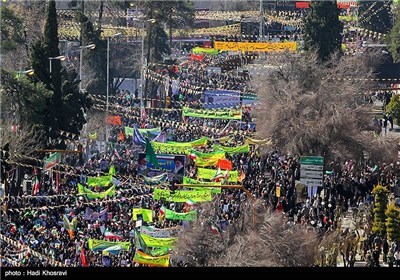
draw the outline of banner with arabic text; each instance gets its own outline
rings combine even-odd
[[[115,195],[115,186],[114,186],[103,192],[97,193],[98,192],[94,192],[86,188],[82,185],[78,183],[78,194],[82,194],[87,196],[88,199],[95,199],[97,198],[102,199],[107,196],[111,197]]]
[[[210,201],[212,200],[211,191],[212,190],[195,190],[191,191],[181,190],[177,190],[173,193],[172,193],[168,190],[161,189],[155,188],[154,191],[153,195],[153,199],[158,200],[162,198],[166,199],[167,201],[178,202],[185,202],[189,199],[190,199],[195,202],[205,202]]]
[[[97,251],[103,251],[103,250],[116,245],[120,246],[122,250],[129,250],[131,243],[132,242],[115,242],[102,240],[90,239],[88,241],[88,247],[90,250]]]
[[[182,107],[182,116],[185,117],[193,117],[206,118],[227,119],[234,119],[241,120],[242,116],[242,110],[240,109],[227,109],[219,110],[195,109],[186,107]]]
[[[221,182],[205,182],[193,179],[188,177],[184,177],[183,180],[183,184],[201,184],[207,186],[216,186],[221,185]],[[212,188],[210,187],[198,187],[186,186],[186,188],[192,188],[196,190],[203,190],[201,191],[211,190],[211,193],[218,194],[222,193],[221,192],[221,188],[219,187]]]
[[[179,239],[177,237],[169,238],[155,238],[151,236],[141,233],[140,232],[140,237],[142,238],[144,242],[147,247],[163,247],[172,248],[174,247],[174,243]]]
[[[169,209],[166,208],[165,211],[165,219],[176,220],[182,220],[189,221],[193,221],[197,219],[197,211],[191,211],[184,213],[178,213]]]
[[[237,51],[260,52],[283,52],[287,50],[291,52],[295,52],[297,47],[297,42],[238,42],[218,41],[214,41],[214,48],[225,51]]]
[[[217,172],[218,171],[214,169],[198,168],[198,178],[210,180],[216,175]],[[228,182],[237,183],[238,173],[238,171],[229,171],[229,175]]]
[[[226,152],[227,153],[231,154],[244,153],[248,153],[250,150],[249,144],[244,145],[235,147],[228,147],[216,144],[213,145],[214,150],[221,150]]]
[[[140,228],[140,232],[149,236],[156,238],[168,238],[172,236],[176,236],[182,229],[183,228],[179,226],[170,228],[161,228],[163,229],[153,227],[151,226],[141,226]]]
[[[138,250],[136,250],[133,260],[136,263],[150,266],[159,267],[167,267],[169,266],[170,254],[166,255],[155,257],[146,254]]]

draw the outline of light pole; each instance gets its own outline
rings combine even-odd
[[[145,63],[144,58],[144,43],[145,35],[144,37],[145,22],[155,23],[156,20],[154,19],[146,19],[148,20],[143,19],[133,18],[134,21],[138,21],[142,22],[141,50],[141,69],[140,73],[141,79],[141,100],[142,108],[145,107],[145,104],[143,104],[144,90],[144,86],[145,82],[144,81],[145,77],[144,72]]]
[[[114,34],[109,37],[107,37],[107,74],[106,97],[106,118],[108,117],[109,103],[109,82],[110,76],[109,71],[110,49],[109,45],[110,39],[110,37],[113,38],[117,37],[122,35],[122,33],[118,33]],[[107,144],[108,134],[107,124],[106,126],[105,143]],[[107,145],[106,146],[106,152],[107,150]]]
[[[61,56],[53,57],[49,57],[49,72],[51,76],[52,70],[52,60],[58,60],[63,61],[67,58],[63,55],[59,55]]]
[[[80,53],[80,59],[79,76],[79,81],[80,79],[79,88],[79,92],[82,92],[82,67],[83,53],[83,49],[89,49],[93,50],[96,46],[95,44],[90,44],[85,46],[81,46],[79,47]]]

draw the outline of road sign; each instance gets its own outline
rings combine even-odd
[[[305,185],[312,186],[322,186],[323,184],[323,169],[324,159],[323,157],[315,156],[305,156],[300,158],[300,182]]]
[[[323,184],[323,180],[321,179],[314,179],[304,178],[300,178],[300,183],[305,185],[308,186],[322,186]]]
[[[317,178],[319,179],[323,177],[323,171],[309,171],[307,170],[301,173],[303,176],[301,177],[308,178]]]
[[[315,156],[302,156],[304,157],[300,157],[300,164],[311,165],[323,165],[324,161],[324,159],[323,157]]]
[[[323,166],[321,165],[301,165],[300,168],[301,171],[314,170],[318,170],[322,171],[323,170]]]

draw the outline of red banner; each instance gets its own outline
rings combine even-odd
[[[295,5],[296,3],[296,8],[302,9],[307,8],[309,8],[309,2],[296,2]]]

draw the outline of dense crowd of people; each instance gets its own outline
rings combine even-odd
[[[242,126],[237,122],[225,119],[209,119],[190,117],[183,119],[179,107],[172,110],[161,108],[148,111],[145,118],[138,108],[130,106],[140,97],[121,90],[114,98],[114,112],[121,116],[122,125],[116,125],[111,129],[106,151],[100,151],[89,144],[82,159],[77,155],[64,156],[62,164],[53,171],[41,172],[39,193],[32,196],[29,188],[18,188],[18,195],[10,195],[7,188],[2,198],[1,221],[1,266],[29,266],[34,267],[63,265],[68,266],[135,266],[133,259],[138,244],[135,240],[135,230],[143,225],[159,228],[188,227],[187,221],[160,219],[162,207],[178,212],[184,211],[185,204],[153,199],[154,186],[147,185],[138,173],[138,154],[145,151],[143,146],[137,146],[130,135],[126,135],[124,128],[136,126],[150,128],[158,127],[167,134],[170,141],[181,142],[190,142],[205,136],[209,139],[206,145],[196,148],[198,152],[209,153],[214,151],[214,143],[230,147],[244,145],[247,137],[253,137],[255,128],[250,128],[251,118],[251,108],[244,117],[246,125]],[[343,213],[350,208],[363,209],[374,202],[370,191],[380,181],[391,188],[395,196],[399,196],[400,164],[372,166],[358,164],[348,159],[338,159],[334,162],[326,164],[323,187],[305,187],[299,184],[300,174],[299,156],[285,154],[277,149],[265,154],[261,145],[250,145],[249,152],[226,154],[226,159],[232,162],[232,170],[238,171],[242,184],[254,198],[261,200],[265,208],[282,214],[284,221],[291,225],[298,224],[311,228],[320,234],[337,228]],[[246,91],[248,86],[245,80],[230,73],[220,73],[207,74],[206,65],[228,59],[224,54],[214,56],[206,55],[204,61],[191,61],[178,74],[182,85]],[[210,217],[218,229],[223,232],[243,214],[241,205],[249,200],[245,192],[239,189],[224,189],[217,195],[219,202],[218,217]],[[78,193],[78,184],[86,185],[88,177],[109,174],[111,166],[116,169],[112,183],[116,189],[115,195],[92,199]],[[91,250],[88,245],[88,239],[106,240],[106,232],[114,234],[111,240],[130,241],[130,248],[117,254]],[[134,208],[151,209],[153,221],[134,220],[131,213]],[[198,171],[195,161],[186,156],[185,176],[196,180]],[[396,259],[399,266],[399,246],[391,244],[390,250],[383,249],[388,259]],[[182,102],[194,108],[202,108],[201,99],[191,100],[183,94]],[[71,232],[66,221],[76,220],[76,228]],[[13,185],[14,176],[8,176],[7,186]],[[26,168],[27,177],[32,177],[33,168]],[[97,186],[92,191],[104,191],[102,187]]]

